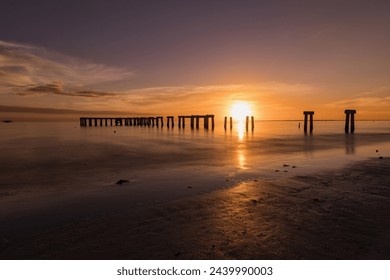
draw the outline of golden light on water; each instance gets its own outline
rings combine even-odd
[[[244,137],[245,131],[245,125],[244,120],[240,120],[236,122],[238,137],[239,141],[242,141]]]
[[[241,169],[247,169],[246,164],[246,158],[245,151],[243,149],[239,149],[237,155],[237,159],[238,167]]]

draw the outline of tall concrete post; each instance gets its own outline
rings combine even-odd
[[[305,111],[303,112],[304,116],[304,132],[307,133],[307,129],[308,115],[310,118],[310,133],[312,133],[313,129],[313,119],[314,111]]]
[[[355,129],[355,120],[354,116],[356,112],[356,110],[352,109],[346,109],[345,112],[346,116],[345,123],[345,133],[349,133],[349,124],[351,121],[351,126],[350,132],[353,133],[354,133]]]

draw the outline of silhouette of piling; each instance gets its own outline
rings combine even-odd
[[[156,117],[142,117],[120,118],[122,117],[114,118],[108,118],[86,117],[80,117],[80,127],[95,126],[124,126],[146,126],[151,127],[158,126],[164,127],[163,116],[158,116]],[[178,116],[178,122],[179,128],[185,128],[185,119],[189,118],[191,122],[191,129],[199,129],[199,123],[200,118],[204,118],[204,126],[206,130],[210,127],[209,121],[211,118],[211,126],[213,130],[215,125],[214,120],[214,115],[192,115],[190,116]],[[167,124],[168,128],[174,127],[174,116],[167,116]]]
[[[354,114],[355,116],[356,110],[352,109],[346,109],[345,112],[346,116],[345,123],[345,133],[349,133],[349,123],[351,123],[350,130],[351,133],[354,133],[355,129]]]
[[[174,117],[172,116],[167,116],[167,127],[170,128],[170,124],[173,129],[174,125]]]
[[[185,121],[186,119],[190,119],[190,125],[191,129],[194,129],[196,127],[198,130],[199,128],[199,121],[202,117],[204,121],[204,127],[205,129],[209,129],[210,124],[209,123],[210,118],[211,120],[211,126],[213,130],[215,125],[214,119],[214,115],[191,115],[189,116],[178,116],[178,124],[179,128],[185,128]]]
[[[251,128],[253,132],[254,129],[254,116],[251,116]]]
[[[308,116],[310,119],[310,133],[314,132],[313,131],[313,119],[314,111],[305,111],[303,112],[304,116],[304,132],[307,133],[307,128]]]

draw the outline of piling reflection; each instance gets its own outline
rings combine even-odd
[[[355,154],[355,135],[353,134],[345,134],[345,153],[348,154]]]

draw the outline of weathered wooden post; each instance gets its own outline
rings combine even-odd
[[[197,114],[196,119],[196,129],[199,129],[199,122],[200,118]]]
[[[346,116],[345,125],[345,133],[349,133],[349,123],[351,119],[351,127],[350,132],[353,133],[354,133],[355,129],[354,116],[356,112],[356,110],[352,109],[346,109],[345,112]]]
[[[161,115],[159,118],[161,125],[162,128],[164,125],[163,117]]]
[[[307,127],[308,115],[310,118],[310,133],[312,133],[313,129],[313,119],[314,111],[305,111],[303,112],[304,116],[304,132],[307,133]]]
[[[207,115],[205,116],[204,117],[204,129],[208,129],[209,127],[209,122],[208,115]]]
[[[246,116],[246,130],[248,130],[249,120],[249,116]]]
[[[225,115],[224,120],[224,130],[228,129],[227,128],[227,118]]]
[[[233,126],[233,119],[234,118],[230,117],[230,130],[232,130]]]
[[[190,125],[191,129],[194,129],[194,124],[195,118],[192,114],[190,117]]]
[[[214,115],[211,115],[212,129],[213,130],[214,130],[215,124],[214,119]]]
[[[254,116],[251,116],[251,128],[253,132],[254,129]]]
[[[168,129],[170,126],[170,122],[171,124],[173,129],[174,125],[174,117],[172,116],[167,116],[167,123]]]

